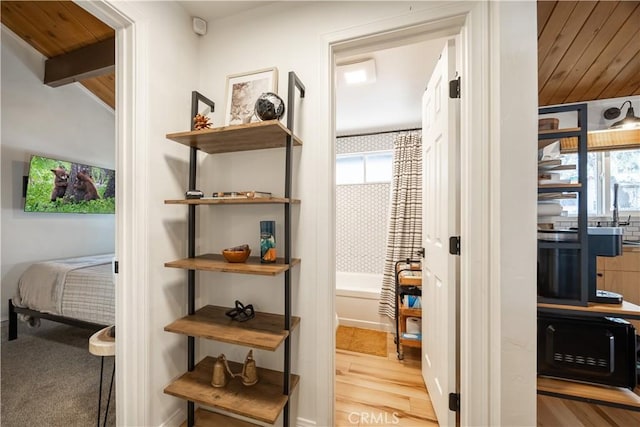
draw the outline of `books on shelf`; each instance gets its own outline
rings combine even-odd
[[[266,198],[271,198],[273,197],[272,193],[268,192],[256,191],[233,191],[231,192],[213,192],[212,198],[217,199],[243,199]]]

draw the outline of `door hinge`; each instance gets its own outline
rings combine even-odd
[[[461,79],[459,75],[457,79],[451,80],[449,83],[449,97],[453,99],[459,98],[461,97],[460,90]]]
[[[449,239],[449,253],[452,255],[460,255],[460,236],[451,236]]]
[[[450,393],[449,396],[449,410],[456,412],[460,412],[460,394],[456,393]]]
[[[119,270],[119,263],[118,261],[114,261],[114,274],[118,274]]]
[[[418,249],[416,253],[419,257],[424,258],[425,256],[425,248],[423,247],[419,249]]]

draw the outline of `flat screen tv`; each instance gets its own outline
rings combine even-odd
[[[72,213],[82,213],[111,214],[115,213],[115,170],[34,155],[30,159],[29,173],[26,186],[25,207],[25,212]]]

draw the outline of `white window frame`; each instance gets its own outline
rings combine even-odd
[[[336,164],[340,158],[361,157],[363,160],[363,174],[361,182],[349,183],[336,183],[336,185],[357,185],[370,184],[391,183],[393,176],[392,174],[389,180],[383,180],[369,181],[367,177],[367,162],[369,156],[384,154],[391,154],[391,160],[392,172],[393,170],[393,150],[377,150],[373,151],[359,152],[336,154]]]
[[[605,218],[613,216],[613,202],[611,194],[608,190],[611,186],[611,160],[610,151],[600,151],[593,153],[587,155],[596,154],[596,174],[597,178],[596,187],[596,212],[588,213],[592,217]],[[640,211],[629,211],[625,210],[619,212],[620,221],[624,222],[629,215],[633,217],[640,216]],[[575,213],[567,216],[574,219],[578,216]]]

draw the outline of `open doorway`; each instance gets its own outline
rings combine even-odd
[[[336,278],[335,301],[337,322],[336,349],[336,422],[366,424],[377,420],[392,423],[395,418],[436,425],[437,419],[421,377],[421,312],[419,302],[415,308],[416,317],[398,316],[396,288],[385,297],[385,287],[393,286],[393,277],[385,267],[397,253],[389,247],[388,231],[396,198],[392,198],[394,146],[406,139],[420,141],[422,128],[422,96],[448,37],[413,34],[387,41],[341,50],[335,54],[335,169]],[[358,413],[355,396],[360,394],[360,387],[379,390],[371,401],[364,402],[371,410]],[[422,245],[421,233],[415,235],[415,250],[409,249],[403,257],[419,260],[417,252]],[[398,340],[407,327],[404,322],[413,322],[408,325],[416,340],[401,346]],[[381,383],[399,385],[387,397]],[[415,229],[421,229],[420,217]],[[384,372],[390,372],[391,377],[386,378]],[[385,274],[392,277],[385,281]]]

